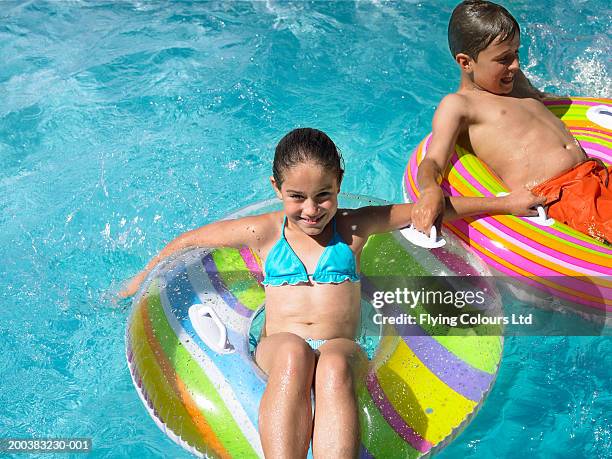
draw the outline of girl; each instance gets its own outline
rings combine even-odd
[[[256,362],[269,377],[259,410],[259,428],[265,457],[280,458],[305,457],[312,437],[314,457],[357,457],[359,442],[359,424],[353,385],[355,364],[366,359],[354,340],[360,317],[359,259],[363,246],[371,234],[390,231],[410,224],[412,204],[366,207],[353,210],[339,210],[337,200],[343,174],[340,155],[333,141],[323,132],[308,127],[289,132],[276,147],[271,182],[276,194],[283,202],[283,210],[262,215],[213,223],[183,234],[168,244],[122,292],[123,296],[134,295],[147,273],[162,259],[187,247],[250,246],[264,260],[266,305],[266,321],[263,336],[256,350]],[[310,392],[314,388],[317,403],[313,426]]]

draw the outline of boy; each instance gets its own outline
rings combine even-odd
[[[427,156],[420,165],[417,178],[422,195],[412,211],[415,228],[426,233],[433,224],[439,222],[444,211],[444,197],[436,179],[442,174],[453,152],[455,143],[471,150],[493,170],[513,192],[509,196],[502,198],[454,198],[448,203],[452,218],[482,213],[509,213],[517,215],[536,215],[532,207],[546,202],[549,206],[549,215],[600,240],[612,241],[612,190],[607,179],[608,170],[593,160],[588,160],[582,148],[565,127],[540,101],[543,94],[533,88],[520,70],[518,52],[520,41],[519,25],[506,9],[490,1],[463,1],[452,13],[448,31],[449,47],[461,71],[460,89],[442,100],[433,118],[432,137]],[[568,181],[584,182],[575,189],[565,189]],[[587,198],[582,188],[591,188],[591,196]]]

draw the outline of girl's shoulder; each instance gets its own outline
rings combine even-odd
[[[352,237],[365,238],[369,236],[366,226],[368,219],[369,212],[367,207],[360,207],[362,208],[350,209],[338,209],[336,213],[336,221],[337,229],[346,240],[354,238]]]
[[[279,233],[282,226],[284,214],[281,210],[274,212],[270,212],[258,215],[243,217],[241,220],[249,231],[250,231],[257,235],[258,237],[266,239],[273,238]]]
[[[380,233],[395,230],[407,226],[411,221],[411,216],[413,204],[409,203],[397,204],[373,205],[350,210],[344,209],[339,209],[338,213],[340,217],[338,227],[342,229],[345,233],[350,233],[362,238],[366,239],[372,234]]]
[[[365,207],[346,209],[338,209],[336,214],[338,223],[345,225],[352,225],[357,224],[364,220],[370,218],[377,208],[379,208],[382,206],[363,206]]]

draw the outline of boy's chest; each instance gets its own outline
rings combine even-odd
[[[520,99],[500,96],[484,99],[473,105],[473,115],[459,140],[468,138],[467,146],[486,162],[490,155],[496,156],[510,154],[528,145],[539,145],[553,143],[568,136],[562,122],[555,117],[541,102],[533,99]]]
[[[558,169],[565,169],[571,166],[574,161],[568,154],[568,146],[574,145],[573,138],[561,121],[540,102],[534,99],[521,99],[497,96],[498,97],[483,97],[478,106],[474,106],[474,117],[459,138],[459,143],[472,151],[503,179],[510,188],[531,183],[539,183],[542,179]],[[555,164],[565,159],[568,164]]]
[[[506,130],[521,129],[529,125],[535,118],[539,119],[556,118],[545,107],[542,103],[534,99],[527,98],[521,99],[508,97],[494,96],[496,97],[474,101],[472,113],[473,117],[470,127],[484,127],[488,130]]]

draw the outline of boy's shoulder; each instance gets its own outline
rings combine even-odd
[[[466,105],[471,103],[472,99],[467,93],[460,91],[448,94],[444,96],[439,105],[438,109],[449,110],[456,110],[464,108]]]
[[[473,98],[461,92],[446,94],[440,102],[436,110],[434,117],[434,123],[439,122],[446,123],[455,120],[465,120],[469,118],[474,104]]]
[[[492,112],[497,112],[500,108],[511,110],[529,104],[541,103],[538,99],[526,98],[518,98],[513,95],[499,95],[484,91],[466,90],[461,90],[446,95],[441,101],[436,111],[436,116],[459,118],[470,123],[477,123],[481,122],[489,116]]]

